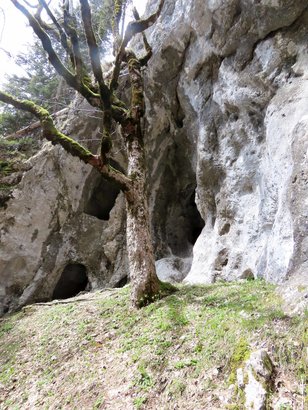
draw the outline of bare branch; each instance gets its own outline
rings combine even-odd
[[[21,11],[28,19],[30,25],[34,31],[41,41],[44,49],[47,52],[50,62],[59,74],[65,78],[69,85],[76,89],[77,83],[76,85],[76,80],[72,73],[63,65],[58,56],[54,50],[50,39],[48,35],[42,28],[39,23],[33,15],[23,6],[16,0],[11,0],[15,7]]]
[[[26,5],[28,5],[28,7],[33,8],[37,8],[37,5],[32,5],[29,1],[25,0],[23,0]]]
[[[129,42],[135,35],[144,31],[155,23],[159,16],[163,7],[165,0],[160,0],[159,6],[156,12],[147,18],[148,19],[134,21],[129,23],[126,30],[124,38],[121,44],[120,48],[116,57],[115,65],[112,78],[110,87],[111,91],[117,88],[117,85],[121,67],[121,64],[125,56],[125,49]]]
[[[92,68],[95,77],[99,85],[104,85],[103,75],[100,62],[100,55],[99,50],[93,30],[91,12],[89,4],[87,0],[80,0],[82,18],[86,36]]]
[[[88,0],[80,0],[82,18],[87,41],[92,68],[95,78],[98,83],[100,92],[100,96],[103,104],[104,116],[103,134],[101,142],[101,159],[105,164],[107,160],[107,155],[110,151],[112,147],[111,132],[112,117],[111,94],[109,89],[104,82],[102,69],[101,67],[99,50],[93,30],[92,23],[91,11]]]
[[[164,5],[164,1],[166,0],[160,0],[160,3],[156,12],[151,15],[146,19],[133,22],[129,23],[129,24],[126,30],[125,37],[129,38],[128,42],[135,34],[143,32],[145,30],[153,25],[156,21],[160,15],[163,7]]]
[[[90,104],[95,107],[101,107],[101,103],[99,95],[94,92],[89,88],[82,82],[78,81],[77,77],[69,70],[64,66],[58,56],[54,50],[50,39],[47,33],[43,29],[39,23],[35,18],[25,7],[20,4],[18,0],[10,0],[15,6],[18,9],[27,17],[30,25],[41,42],[44,49],[47,52],[50,63],[51,63],[60,76],[62,76],[69,85],[77,91],[84,97],[85,97]]]
[[[145,66],[152,56],[153,54],[152,49],[149,43],[148,42],[146,35],[143,31],[142,33],[143,41],[146,52],[146,54],[144,57],[140,58],[139,59],[141,66]],[[137,20],[140,20],[140,17],[138,12],[136,8],[134,6],[133,11],[134,18]]]
[[[45,0],[39,0],[39,1],[41,5],[46,11],[51,20],[57,29],[58,30],[61,43],[64,49],[70,54],[71,52],[67,39],[67,37],[64,31],[60,25],[52,12],[49,7]]]
[[[101,157],[96,155],[91,158],[89,162],[90,166],[91,165],[95,168],[108,180],[118,185],[121,190],[125,192],[129,190],[131,185],[131,181],[128,177],[118,170],[114,168],[109,164],[104,164]]]
[[[69,10],[68,4],[64,4],[64,26],[66,31],[70,38],[71,43],[73,48],[73,51],[70,56],[72,63],[76,70],[77,76],[80,81],[82,81],[82,79],[86,73],[86,68],[84,63],[82,57],[80,49],[78,36],[75,27],[75,22]]]

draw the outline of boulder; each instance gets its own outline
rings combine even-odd
[[[244,367],[237,370],[237,380],[238,388],[244,392],[245,400],[245,409],[250,410],[265,410],[267,407],[267,397],[271,384],[271,380],[274,370],[274,366],[268,354],[264,349],[261,349],[250,354],[250,358],[246,362]]]

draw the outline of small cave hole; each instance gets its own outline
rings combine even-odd
[[[175,123],[176,121],[176,126],[179,128],[183,128],[184,124],[184,119],[180,117],[178,117],[177,119],[176,117]]]
[[[251,269],[247,269],[243,271],[240,276],[240,279],[253,280],[254,280],[254,275]]]
[[[229,224],[231,223],[226,223],[222,228],[219,233],[220,236],[224,235],[228,233],[229,233],[231,225]]]
[[[77,264],[71,264],[67,265],[63,271],[59,280],[53,292],[52,299],[66,299],[75,296],[80,292],[85,290],[88,284],[88,280],[86,268],[84,265],[75,263]]]
[[[222,268],[223,267],[228,265],[228,259],[226,258],[221,264]]]
[[[167,243],[173,254],[181,257],[190,255],[191,248],[196,242],[202,231],[205,224],[198,210],[195,200],[195,190],[190,187],[185,191],[181,192],[180,195],[176,196],[173,200],[170,213],[166,215],[166,225]]]
[[[111,210],[114,206],[117,197],[120,191],[118,187],[117,187],[112,183],[103,178],[101,175],[98,175],[90,189],[90,193],[84,207],[84,212],[89,215],[94,216],[101,220],[109,220]]]

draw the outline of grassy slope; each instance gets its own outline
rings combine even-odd
[[[252,281],[197,287],[181,287],[178,292],[139,311],[129,308],[129,288],[82,295],[63,304],[35,305],[0,322],[0,409],[155,409],[221,409],[225,408],[242,409],[240,399],[233,397],[227,406],[224,404],[229,386],[234,379],[235,370],[252,350],[263,347],[268,349],[277,366],[276,387],[290,395],[297,408],[301,408],[303,398],[302,392],[305,370],[304,318],[288,318],[281,312],[279,300],[272,286],[260,281]]]

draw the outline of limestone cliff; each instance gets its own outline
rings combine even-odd
[[[149,170],[149,190],[157,265],[159,277],[196,283],[263,277],[270,282],[281,283],[293,277],[303,285],[307,279],[307,212],[308,78],[308,13],[306,0],[166,0],[162,15],[148,35],[154,50],[154,54],[145,73],[147,108],[147,150]],[[65,269],[86,268],[89,288],[118,285],[126,278],[124,206],[121,195],[76,159],[70,158],[60,149],[46,144],[43,150],[30,160],[31,167],[15,190],[12,198],[1,212],[0,295],[3,310],[34,301],[52,298],[58,281]],[[76,102],[62,125],[66,132],[81,139],[90,139],[93,150],[100,131],[95,113]],[[115,147],[115,160],[125,168],[121,147]],[[156,0],[148,3],[148,12],[156,8]]]
[[[155,49],[146,79],[149,114],[149,158],[155,158],[151,167],[153,182],[154,225],[158,230],[165,205],[160,206],[160,198],[170,194],[176,204],[190,183],[196,185],[196,204],[206,225],[194,245],[192,267],[185,281],[199,283],[253,277],[261,277],[279,284],[298,272],[304,277],[307,270],[307,196],[308,92],[307,3],[303,1],[243,1],[233,0],[223,1],[167,1],[160,24],[152,30],[151,36]],[[167,226],[173,216],[166,212]]]

